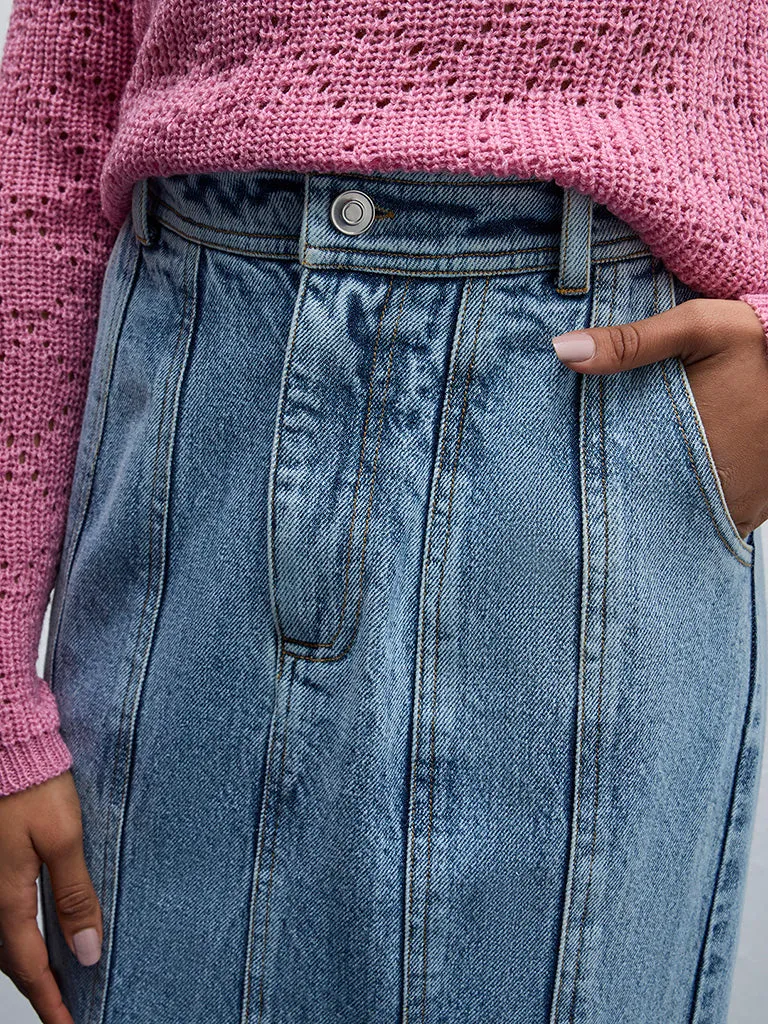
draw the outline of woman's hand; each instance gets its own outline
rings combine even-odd
[[[632,368],[674,356],[682,358],[704,426],[731,515],[743,538],[768,518],[768,366],[767,343],[760,320],[750,305],[742,300],[694,298],[648,318],[616,326],[592,327],[552,338],[559,359],[580,373],[604,374]]]
[[[73,1024],[50,966],[45,942],[37,924],[37,878],[43,861],[49,870],[60,925],[68,946],[83,964],[91,965],[100,958],[102,935],[101,909],[84,860],[80,803],[71,772],[67,771],[42,783],[0,798],[0,968],[29,1000],[44,1024]]]

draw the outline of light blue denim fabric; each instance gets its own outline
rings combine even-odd
[[[139,182],[108,264],[46,659],[83,807],[86,856],[104,911],[104,950],[97,966],[81,968],[61,939],[44,870],[44,917],[50,956],[78,1024],[724,1024],[761,763],[765,700],[765,611],[760,537],[742,540],[729,513],[683,365],[674,358],[615,375],[581,376],[558,362],[550,338],[569,329],[639,320],[697,295],[651,254],[636,232],[592,200],[548,181],[459,177],[441,173],[343,175],[266,172],[177,175]],[[368,232],[345,236],[329,220],[330,203],[346,188],[369,195],[377,215]]]

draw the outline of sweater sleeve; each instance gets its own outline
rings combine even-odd
[[[102,214],[98,178],[115,128],[120,99],[132,62],[131,4],[122,0],[14,0],[0,71],[0,459],[0,796],[25,788],[65,771],[72,758],[63,740],[55,698],[47,682],[36,674],[36,664],[43,619],[58,567],[98,317],[102,280],[117,231]]]

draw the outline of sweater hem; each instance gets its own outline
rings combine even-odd
[[[482,175],[535,177],[584,192],[628,224],[682,282],[712,297],[730,298],[742,291],[761,292],[766,284],[761,247],[745,248],[734,258],[733,249],[746,227],[742,218],[750,193],[726,195],[726,188],[701,171],[709,162],[708,140],[686,136],[687,118],[663,99],[628,104],[604,118],[596,105],[576,107],[552,96],[509,108],[481,123],[460,106],[424,100],[425,110],[393,103],[366,129],[318,106],[313,107],[314,133],[302,129],[307,112],[286,102],[260,111],[244,100],[237,112],[244,126],[234,135],[221,124],[221,113],[203,86],[197,87],[195,107],[185,109],[174,91],[129,99],[101,172],[99,186],[103,214],[117,228],[130,212],[133,183],[146,177],[225,171],[283,170],[304,173],[435,171]],[[671,137],[685,138],[690,148],[686,161],[672,165],[665,160],[665,140]],[[733,117],[727,132],[737,136],[744,126]]]

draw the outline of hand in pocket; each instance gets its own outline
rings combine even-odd
[[[602,374],[618,372],[671,357],[680,357],[685,367],[732,518],[743,538],[768,518],[768,340],[753,307],[741,300],[696,298],[639,321],[571,332],[552,338],[558,358],[579,373]]]

